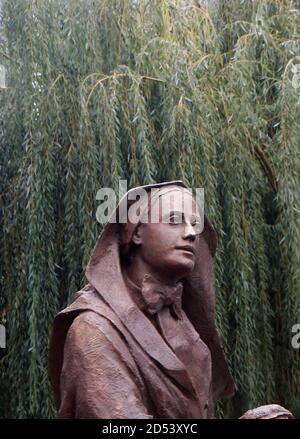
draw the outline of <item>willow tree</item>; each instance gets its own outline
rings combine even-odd
[[[1,319],[7,327],[7,349],[1,351],[1,415],[16,417],[52,417],[54,410],[47,372],[47,349],[49,332],[54,314],[71,300],[74,293],[85,283],[84,270],[91,249],[100,231],[95,215],[97,206],[96,193],[101,186],[118,188],[119,178],[127,179],[129,186],[181,178],[189,187],[205,187],[205,210],[218,230],[219,242],[216,264],[217,323],[236,381],[236,397],[218,407],[218,416],[238,416],[243,410],[265,403],[278,402],[299,413],[300,373],[299,353],[291,347],[292,325],[299,323],[300,307],[299,261],[299,184],[300,88],[295,77],[300,60],[300,2],[291,0],[217,1],[213,8],[200,6],[193,0],[64,0],[4,0],[1,15],[1,63],[6,69],[7,88],[0,91],[0,141],[1,243],[0,247]]]

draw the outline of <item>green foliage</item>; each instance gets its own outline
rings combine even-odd
[[[189,186],[205,188],[205,210],[218,230],[219,244],[216,265],[217,324],[236,380],[237,393],[233,399],[218,405],[218,416],[237,417],[245,410],[258,405],[277,402],[300,414],[300,354],[291,347],[292,326],[299,322],[300,311],[299,258],[299,180],[300,172],[299,145],[300,87],[295,87],[293,66],[300,64],[300,2],[291,0],[219,1],[214,9],[198,8],[193,0],[84,0],[5,0],[1,12],[0,58],[7,71],[7,90],[0,90],[0,230],[0,320],[6,322],[8,335],[7,348],[1,358],[0,387],[7,393],[1,400],[0,417],[53,417],[54,411],[47,373],[48,336],[54,314],[72,300],[73,295],[84,283],[84,268],[100,230],[95,217],[97,205],[96,194],[99,187],[108,186],[117,189],[119,178],[126,178],[130,187],[144,183],[182,178]]]

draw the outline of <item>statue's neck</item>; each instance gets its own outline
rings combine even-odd
[[[157,282],[165,284],[169,286],[175,286],[179,280],[173,273],[167,272],[160,272],[156,271],[151,267],[138,255],[134,255],[129,265],[126,269],[127,275],[130,280],[136,285],[140,287],[146,274],[150,275],[153,278],[157,280]]]

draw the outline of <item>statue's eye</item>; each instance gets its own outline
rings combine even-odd
[[[183,221],[183,217],[181,213],[174,213],[169,216],[169,221],[167,221],[171,224],[181,224]]]
[[[191,224],[194,229],[196,233],[200,233],[202,229],[201,224],[202,224],[200,219],[194,219],[191,223]]]

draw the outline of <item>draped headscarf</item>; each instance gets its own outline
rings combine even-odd
[[[213,399],[217,400],[232,394],[234,390],[234,383],[226,361],[223,349],[216,329],[215,318],[214,273],[214,259],[217,243],[217,238],[215,230],[206,215],[203,215],[203,230],[199,237],[198,244],[195,254],[195,265],[193,271],[183,279],[182,306],[188,318],[210,351],[212,362],[212,379]],[[187,188],[182,181],[172,181],[164,183],[142,186],[133,189],[127,192],[121,200],[111,217],[118,222],[108,221],[101,234],[94,248],[86,270],[86,276],[90,283],[101,292],[106,291],[105,299],[123,320],[130,324],[134,333],[134,324],[126,314],[127,310],[122,306],[117,287],[115,287],[116,293],[109,293],[111,284],[120,284],[119,288],[120,292],[124,283],[122,276],[122,256],[129,251],[133,235],[138,223],[132,223],[128,220],[124,224],[117,221],[121,212],[124,212],[124,205],[127,212],[135,199],[135,195],[143,189],[150,193],[151,189],[159,189],[153,197],[158,197],[172,190],[186,191]],[[141,211],[148,211],[150,197],[146,197],[140,204]],[[142,343],[147,344],[148,340],[143,338],[143,334],[137,334]]]

